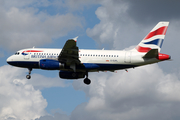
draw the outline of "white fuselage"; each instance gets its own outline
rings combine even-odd
[[[147,59],[142,58],[142,56],[146,53],[140,53],[134,50],[128,51],[108,50],[88,50],[80,49],[79,52],[79,59],[81,62],[83,64],[88,66],[88,71],[99,71],[108,70],[112,71],[114,70],[131,68],[143,65],[148,64],[159,62],[159,60],[155,58]],[[48,49],[36,48],[33,48],[29,49],[24,49],[17,52],[16,53],[15,55],[10,56],[7,60],[8,63],[15,66],[19,67],[30,68],[41,68],[37,65],[39,65],[39,61],[43,59],[48,59],[57,60],[60,53],[62,49]],[[89,67],[89,63],[90,65],[98,65],[99,67],[98,69],[95,67]],[[29,66],[29,62],[30,64],[32,66]]]

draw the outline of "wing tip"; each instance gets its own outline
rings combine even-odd
[[[76,42],[77,42],[77,38],[80,36],[78,36],[72,39]]]

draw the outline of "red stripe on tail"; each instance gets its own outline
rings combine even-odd
[[[167,30],[168,26],[163,26],[165,27],[162,27],[154,31],[149,33],[144,39],[145,40],[157,35],[165,35]]]
[[[136,49],[138,52],[147,52],[152,49],[150,48],[145,47],[137,46]]]

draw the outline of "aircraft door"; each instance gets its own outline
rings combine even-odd
[[[124,62],[127,63],[131,63],[131,52],[127,51],[129,52],[125,52],[125,57]]]
[[[30,53],[27,53],[27,55],[24,55],[24,58],[25,60],[29,60],[30,56]]]

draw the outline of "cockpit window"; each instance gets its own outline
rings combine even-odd
[[[15,55],[19,55],[19,52],[16,52]]]

